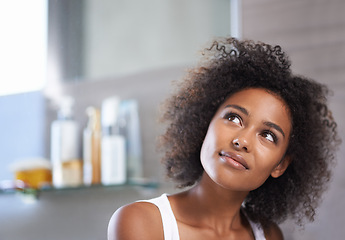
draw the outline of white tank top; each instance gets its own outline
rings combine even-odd
[[[178,229],[177,222],[166,194],[162,194],[161,196],[150,200],[143,200],[138,202],[148,202],[153,204],[157,206],[160,212],[162,220],[163,226],[164,236],[164,240],[179,240],[179,234]],[[255,240],[266,240],[263,230],[259,224],[253,222],[247,218],[250,224],[255,237]]]

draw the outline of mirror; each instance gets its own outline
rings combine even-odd
[[[230,35],[230,0],[190,0],[186,1],[180,0],[87,0],[50,0],[48,13],[48,81],[61,81],[65,82],[94,81],[106,78],[126,75],[137,72],[177,65],[186,65],[197,59],[197,53],[206,42],[210,41],[213,37]]]

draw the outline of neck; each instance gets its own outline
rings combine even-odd
[[[199,183],[194,187],[186,192],[186,196],[194,206],[195,210],[202,209],[202,211],[198,211],[199,219],[202,220],[203,224],[207,225],[220,231],[225,229],[234,229],[238,228],[243,224],[243,220],[240,216],[241,205],[244,200],[248,194],[248,192],[241,192],[229,190],[222,187],[216,184],[210,179],[208,175],[204,173]]]

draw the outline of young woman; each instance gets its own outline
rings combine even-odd
[[[291,73],[289,60],[280,47],[249,41],[239,41],[233,38],[217,39],[203,54],[203,58],[199,65],[191,70],[179,87],[179,91],[168,100],[163,120],[168,121],[169,125],[161,140],[165,155],[163,159],[169,177],[173,179],[179,187],[190,187],[186,191],[172,195],[165,194],[154,199],[133,203],[122,207],[115,212],[109,223],[108,232],[108,240],[161,239],[201,240],[206,239],[283,239],[283,235],[277,224],[289,218],[295,219],[298,224],[303,224],[304,220],[313,221],[316,207],[330,177],[330,167],[334,160],[334,152],[339,142],[336,131],[336,125],[327,106],[326,96],[329,92],[325,86],[301,76],[297,76]]]

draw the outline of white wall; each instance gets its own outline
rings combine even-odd
[[[127,74],[144,70],[190,63],[196,59],[196,54],[205,43],[215,36],[230,34],[230,0],[224,0],[164,0],[125,0],[105,0],[99,1],[89,0],[84,2],[85,9],[84,14],[85,21],[84,28],[84,67],[86,79],[95,80],[100,78]]]

